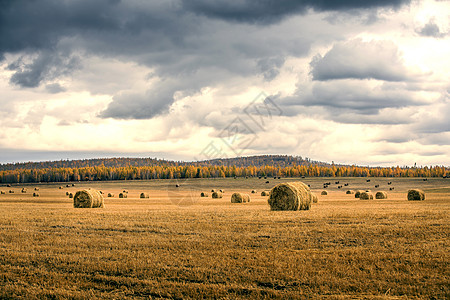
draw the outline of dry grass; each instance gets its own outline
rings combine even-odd
[[[78,189],[100,188],[117,193],[126,187],[131,191],[128,199],[107,198],[106,208],[99,210],[77,210],[72,207],[72,201],[62,196],[56,185],[42,185],[39,199],[22,193],[0,195],[0,299],[129,299],[160,298],[175,299],[198,298],[248,299],[274,298],[299,299],[448,299],[450,295],[450,240],[450,181],[429,179],[427,183],[420,184],[413,179],[391,179],[397,190],[389,194],[389,200],[360,201],[331,186],[329,194],[308,211],[270,211],[266,196],[254,195],[251,203],[241,206],[230,205],[229,199],[208,200],[200,197],[200,191],[212,185],[223,186],[230,192],[248,192],[254,186],[262,190],[266,184],[243,179],[225,180],[193,180],[182,184],[175,197],[183,198],[195,186],[190,206],[173,205],[178,199],[169,199],[168,193],[176,188],[163,180],[80,184]],[[427,194],[427,201],[407,202],[407,190],[413,186],[422,188]],[[364,178],[348,179],[353,189],[366,189]],[[311,184],[314,191],[321,191],[323,179],[307,179],[304,183]],[[151,190],[150,199],[138,199],[141,190]]]

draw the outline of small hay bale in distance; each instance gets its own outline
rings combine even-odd
[[[311,192],[312,199],[312,203],[318,203],[318,196],[314,193]]]
[[[362,200],[373,200],[374,196],[373,198],[373,193],[369,192],[361,192],[360,197],[358,197]]]
[[[275,211],[290,210],[294,211],[299,210],[309,210],[311,206],[312,199],[312,195],[308,186],[301,182],[290,182],[288,183],[281,183],[275,186],[270,192],[270,196],[268,200],[271,210]]]
[[[39,188],[37,187],[34,188],[35,191],[39,191]]]
[[[328,195],[328,192],[327,191],[323,191],[322,190],[321,195]]]
[[[383,191],[379,191],[375,194],[375,198],[378,199],[387,199],[387,192]]]
[[[221,191],[217,191],[212,193],[212,198],[223,198],[223,193],[219,192]]]
[[[70,195],[69,194],[68,190],[66,193],[66,196]]]
[[[347,190],[346,193],[347,194],[354,194],[355,192],[351,190]]]
[[[71,185],[67,184],[66,187],[71,187]]]
[[[21,192],[24,193],[28,192],[27,191],[27,189],[26,188],[22,188]]]
[[[0,194],[6,194],[6,192],[2,190],[1,192],[0,190]]]
[[[145,198],[149,198],[149,194],[147,193],[142,192],[140,195],[140,198],[145,199]]]
[[[72,184],[72,187],[76,186],[74,185],[76,184]]]
[[[74,208],[103,208],[104,206],[104,200],[102,194],[99,193],[99,191],[92,189],[89,189],[85,190],[77,191],[74,196]]]
[[[63,189],[63,186],[59,186],[59,189]]]
[[[258,191],[255,190],[252,190],[251,193],[254,194]]]
[[[35,192],[33,193],[33,197],[39,197],[40,196],[39,193]]]
[[[127,198],[128,197],[127,193],[119,193],[119,198]]]
[[[177,189],[179,187],[181,186],[178,184],[176,184]]]
[[[211,192],[212,193],[216,192],[216,190],[214,189],[212,189]]]
[[[108,195],[106,196],[110,197],[114,197],[114,194],[112,193],[108,193]]]
[[[250,202],[250,196],[247,194],[235,192],[235,193],[232,194],[231,199],[231,203],[245,203]]]
[[[355,198],[360,198],[360,195],[362,192],[366,192],[362,190],[357,190],[355,193]]]
[[[7,184],[7,187],[11,187],[11,184]]]
[[[73,194],[71,193],[69,193],[69,198],[73,198]]]
[[[226,192],[222,189],[218,190],[222,193],[224,193]]]
[[[204,192],[201,192],[200,196],[203,197],[208,197],[209,196],[208,193]]]
[[[14,190],[9,190],[9,193],[12,193],[10,194],[14,193]]]
[[[425,195],[424,191],[423,191],[419,189],[410,189],[409,191],[408,189],[407,199],[410,201],[421,201],[425,200]]]
[[[270,191],[262,191],[261,194],[261,196],[270,196]]]

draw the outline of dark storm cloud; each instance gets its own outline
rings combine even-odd
[[[98,56],[136,63],[149,67],[160,82],[152,85],[151,90],[132,93],[119,93],[100,116],[104,118],[137,119],[150,118],[166,112],[175,99],[175,93],[191,93],[209,85],[225,82],[231,78],[243,78],[260,74],[267,82],[277,78],[287,56],[297,57],[307,55],[314,38],[302,32],[291,35],[273,31],[269,33],[259,30],[266,22],[273,23],[293,14],[300,14],[311,8],[320,11],[337,11],[384,7],[397,7],[410,1],[243,1],[239,2],[173,1],[110,1],[106,0],[92,1],[88,0],[70,1],[49,0],[33,1],[0,1],[0,57],[10,54],[15,54],[9,61],[9,69],[14,72],[10,79],[10,83],[23,87],[31,88],[45,85],[50,92],[60,91],[55,82],[58,78],[70,75],[73,71],[83,67],[83,61],[90,56]],[[260,21],[259,26],[245,24]],[[219,20],[230,20],[226,24]],[[80,63],[77,57],[83,57]]]
[[[66,89],[58,83],[53,83],[46,85],[45,88],[47,91],[48,92],[52,94],[60,93],[66,91]]]
[[[394,43],[385,41],[379,41],[363,42],[360,38],[343,43],[335,44],[332,49],[323,56],[318,55],[310,62],[313,79],[322,81],[338,79],[346,79],[350,78],[357,79],[375,79],[389,81],[400,81],[407,80],[409,76],[409,72],[404,65],[398,49]]]
[[[409,4],[411,0],[371,0],[363,1],[345,0],[341,1],[327,0],[271,0],[261,1],[243,0],[233,1],[221,0],[217,1],[201,0],[188,0],[183,2],[183,6],[187,9],[196,13],[210,17],[230,21],[270,24],[279,21],[287,16],[304,13],[307,9],[313,9],[317,11],[344,11],[356,9],[368,9],[386,7],[396,8],[404,4]]]
[[[24,87],[30,87],[30,88],[39,86],[42,81],[49,81],[65,75],[69,74],[74,70],[80,68],[80,59],[76,56],[46,51],[41,51],[32,58],[30,62],[25,62],[23,56],[8,66],[8,69],[15,71],[10,80],[11,83]]]
[[[423,36],[430,37],[441,38],[446,36],[446,34],[440,31],[440,29],[433,19],[430,19],[428,23],[424,25],[424,27],[415,31],[419,34]]]
[[[279,75],[279,70],[283,65],[285,61],[286,60],[282,57],[272,57],[274,58],[270,58],[260,59],[257,64],[263,76],[266,81],[270,81],[272,80]]]
[[[149,119],[168,111],[170,105],[175,100],[173,99],[175,90],[169,88],[158,90],[159,91],[151,90],[143,94],[135,93],[125,93],[114,96],[112,101],[106,110],[101,113],[99,117],[105,118],[128,119]]]
[[[335,81],[317,82],[307,87],[300,87],[293,96],[282,98],[278,100],[283,111],[299,115],[303,114],[312,108],[322,117],[326,119],[330,119],[340,123],[351,124],[407,124],[411,122],[409,113],[402,111],[403,108],[423,106],[428,104],[425,98],[420,95],[420,91],[408,91],[402,85],[394,86],[387,86],[382,85],[372,86],[370,82],[358,80],[333,80]]]

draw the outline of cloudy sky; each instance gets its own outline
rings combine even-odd
[[[284,154],[297,155],[323,161],[377,166],[404,165],[450,165],[450,1],[412,0],[323,1],[303,0],[228,1],[188,0],[97,0],[16,0],[0,2],[0,163],[35,160],[51,160],[119,156],[148,156],[160,158],[187,160],[267,154]]]

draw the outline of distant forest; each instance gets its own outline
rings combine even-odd
[[[197,162],[183,162],[162,160],[154,158],[111,158],[80,160],[68,160],[41,162],[34,162],[10,164],[0,164],[0,183],[25,183],[114,180],[132,180],[202,178],[247,177],[298,177],[302,176],[319,177],[450,177],[450,168],[442,166],[412,168],[408,167],[366,167],[350,165],[338,165],[315,161],[298,156],[265,155],[261,156],[242,157],[227,159],[220,159]]]

